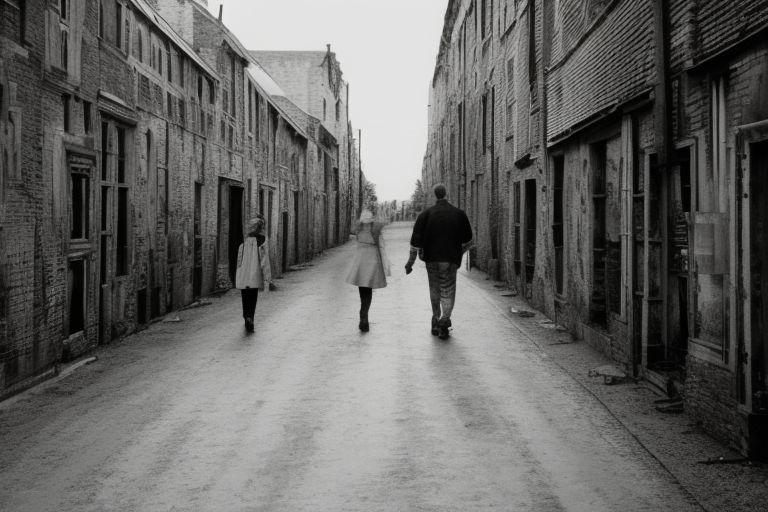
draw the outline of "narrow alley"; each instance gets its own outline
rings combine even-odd
[[[394,272],[386,289],[374,291],[370,333],[357,330],[358,292],[341,279],[353,245],[339,247],[277,281],[278,290],[260,295],[254,335],[244,333],[236,290],[210,300],[211,305],[172,313],[140,333],[96,350],[96,361],[5,402],[0,408],[0,434],[4,448],[0,461],[0,509],[14,512],[142,510],[407,511],[447,510],[579,511],[702,510],[692,497],[597,399],[549,358],[489,299],[489,291],[460,271],[453,335],[446,343],[430,335],[426,273],[421,262],[409,277],[401,269],[407,255],[410,224],[393,224],[385,232]]]

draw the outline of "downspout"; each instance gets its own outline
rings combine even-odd
[[[552,2],[544,1],[542,5],[542,20],[540,24],[542,47],[541,65],[537,69],[539,84],[540,145],[540,151],[541,157],[540,161],[541,169],[544,175],[545,189],[544,197],[547,198],[547,204],[552,205],[554,199],[552,177],[550,172],[548,146],[547,140],[548,126],[547,122],[548,118],[547,71],[551,57],[551,39],[550,28],[554,24],[555,14]],[[552,301],[554,325],[558,326],[556,299],[557,295],[556,278],[551,280],[553,303]],[[546,244],[552,243],[551,250],[546,252],[553,256],[548,262],[550,268],[554,269],[554,239],[552,235]],[[553,233],[552,227],[548,226],[544,232]],[[548,220],[552,218],[551,211]]]
[[[673,153],[673,145],[671,129],[672,123],[672,113],[669,107],[671,95],[671,87],[669,78],[669,47],[668,43],[669,27],[669,8],[665,0],[653,0],[654,35],[655,51],[654,59],[657,76],[657,81],[655,91],[654,114],[654,126],[657,137],[655,148],[658,156],[659,165],[664,167],[669,165],[669,161]]]
[[[671,167],[671,161],[673,156],[672,125],[672,114],[670,106],[671,90],[669,75],[669,8],[666,0],[653,0],[654,42],[655,49],[654,58],[657,76],[655,89],[654,114],[655,150],[657,154],[657,161],[658,167],[664,174],[659,173],[658,176],[663,176],[661,190],[664,195],[668,194],[666,174]],[[667,233],[666,222],[667,214],[665,205],[660,214],[665,221],[663,225],[662,237],[664,241],[661,248],[663,256],[661,274],[662,307],[666,309],[667,305],[666,295],[668,288]],[[662,340],[666,347],[668,343],[667,332],[668,327],[666,311],[663,311]],[[642,347],[643,343],[648,343],[647,339],[641,341],[640,360],[633,361],[633,366],[637,367],[642,365],[644,359]],[[650,321],[649,313],[646,302],[643,317]],[[645,260],[649,262],[650,254],[646,254]],[[648,268],[645,272],[648,279]],[[649,292],[646,287],[646,297]]]

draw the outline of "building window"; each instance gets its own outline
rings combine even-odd
[[[186,104],[184,100],[180,98],[178,101],[178,110],[179,124],[183,126],[186,126]]]
[[[231,114],[236,117],[236,82],[237,84],[236,77],[237,70],[236,67],[236,61],[234,56],[231,57],[230,67],[231,77],[230,75],[231,97]]]
[[[185,84],[184,67],[184,59],[183,55],[179,52],[177,55],[178,60],[179,80],[179,85],[183,88]]]
[[[130,206],[129,195],[130,189],[129,180],[131,176],[128,150],[132,147],[129,143],[132,132],[109,118],[103,118],[102,123],[101,202],[101,277],[102,283],[108,282],[108,270],[114,269],[115,276],[128,275],[130,256],[129,248]]]
[[[163,51],[162,47],[158,46],[157,51],[157,64],[158,62],[157,69],[159,74],[162,75],[163,69]]]
[[[170,94],[172,93],[166,93],[166,102],[167,114],[168,120],[173,120],[173,111],[174,97]]]
[[[710,207],[702,209],[702,211],[726,211],[725,205],[716,204],[719,198],[725,197],[726,185],[725,179],[726,175],[727,156],[726,152],[727,140],[726,84],[726,78],[721,75],[711,80],[710,134],[711,132],[710,157],[711,164],[709,168],[710,173],[707,180],[701,180],[704,187],[710,188],[701,195],[710,196],[706,199],[710,202]]]
[[[253,131],[253,95],[252,86],[250,82],[248,84],[248,131],[251,132]]]
[[[86,134],[92,134],[92,114],[91,103],[83,100],[83,122],[84,130]]]
[[[122,47],[122,36],[121,38],[122,31],[123,9],[122,5],[118,0],[115,3],[116,12],[115,21],[115,44],[118,48]]]
[[[24,37],[25,9],[25,0],[2,0],[0,3],[0,33],[17,44],[22,44]]]
[[[256,139],[259,140],[260,128],[260,121],[261,111],[260,107],[261,103],[261,98],[257,92],[255,92],[255,125]]]
[[[168,82],[173,82],[172,64],[171,53],[170,45],[166,45],[166,52],[167,74],[167,78]]]
[[[116,131],[117,135],[117,182],[118,200],[117,223],[116,241],[117,245],[116,250],[116,271],[117,275],[124,275],[128,274],[128,266],[129,254],[128,249],[129,209],[127,176],[126,169],[126,133],[124,128],[118,127]]]
[[[207,80],[208,84],[209,98],[209,103],[214,106],[216,99],[215,88],[214,83],[212,80]]]
[[[103,39],[104,37],[104,0],[99,1],[99,37]]]
[[[81,169],[74,167],[70,175],[72,180],[70,184],[71,190],[70,221],[71,237],[72,240],[87,240],[89,237],[90,185],[89,176],[87,169]]]
[[[323,121],[327,120],[326,119],[327,111],[327,104],[326,99],[323,99]]]
[[[340,121],[341,105],[341,101],[339,100],[337,100],[335,107],[335,113],[336,121],[338,122]]]
[[[137,31],[137,57],[139,61],[139,62],[143,62],[143,33],[140,27]]]
[[[63,121],[63,127],[65,132],[70,133],[71,131],[71,96],[65,93],[62,97]]]
[[[125,130],[122,128],[118,128],[117,131],[117,179],[118,183],[122,184],[126,183],[126,149]]]
[[[536,54],[536,31],[535,6],[529,3],[528,12],[528,54],[529,76],[530,102],[531,109],[533,109],[537,103],[538,97],[537,77]]]

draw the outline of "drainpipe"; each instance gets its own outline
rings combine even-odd
[[[657,152],[659,165],[667,167],[673,153],[673,145],[671,129],[672,123],[672,115],[670,107],[671,89],[669,77],[669,48],[668,44],[669,26],[669,9],[666,0],[652,0],[653,6],[655,61],[655,66],[657,74],[657,81],[655,91],[654,114],[654,125],[656,137],[655,147]]]
[[[669,8],[666,0],[652,0],[654,31],[654,61],[656,72],[655,99],[653,108],[655,141],[654,147],[657,155],[657,166],[664,174],[661,184],[661,194],[668,194],[666,174],[670,168],[674,153],[672,136],[671,89],[669,77]],[[666,227],[664,227],[662,236],[664,240],[661,251],[664,256],[660,278],[663,297],[668,289],[668,264],[667,257],[668,251],[666,239]],[[632,362],[635,368],[642,367],[645,358],[642,345],[649,343],[647,339],[641,341],[640,353],[632,355],[639,357]],[[668,344],[667,333],[668,324],[666,310],[662,314],[663,322],[662,339],[664,344]],[[648,309],[648,303],[644,304],[643,322],[651,322]],[[666,205],[659,213],[665,220],[667,216]],[[649,278],[649,270],[646,263],[646,282]],[[668,304],[665,298],[662,303],[665,310]],[[650,255],[646,254],[645,261],[649,261]],[[647,333],[648,329],[644,327],[643,332]],[[646,286],[646,297],[649,290]]]
[[[548,128],[547,117],[548,113],[547,76],[546,70],[550,63],[551,53],[551,45],[550,26],[554,23],[555,15],[553,2],[544,1],[541,5],[542,19],[539,24],[541,32],[541,65],[537,67],[539,87],[540,143],[540,163],[544,178],[545,186],[544,197],[554,199],[550,172],[547,133]],[[558,325],[557,309],[555,301],[557,294],[555,278],[551,280],[553,299],[553,317],[555,325]],[[548,253],[554,256],[554,240],[552,237],[552,251]],[[548,205],[553,204],[551,200],[545,200]],[[551,225],[546,232],[552,232]],[[554,258],[550,261],[554,263]],[[551,268],[555,268],[553,263]]]

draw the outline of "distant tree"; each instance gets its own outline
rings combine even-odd
[[[377,211],[377,207],[378,199],[376,193],[376,188],[375,184],[364,178],[363,191],[363,202],[362,207],[365,209],[369,209],[374,215]]]
[[[415,218],[425,207],[426,203],[426,198],[421,180],[416,180],[414,191],[409,202],[407,215],[411,218]]]

